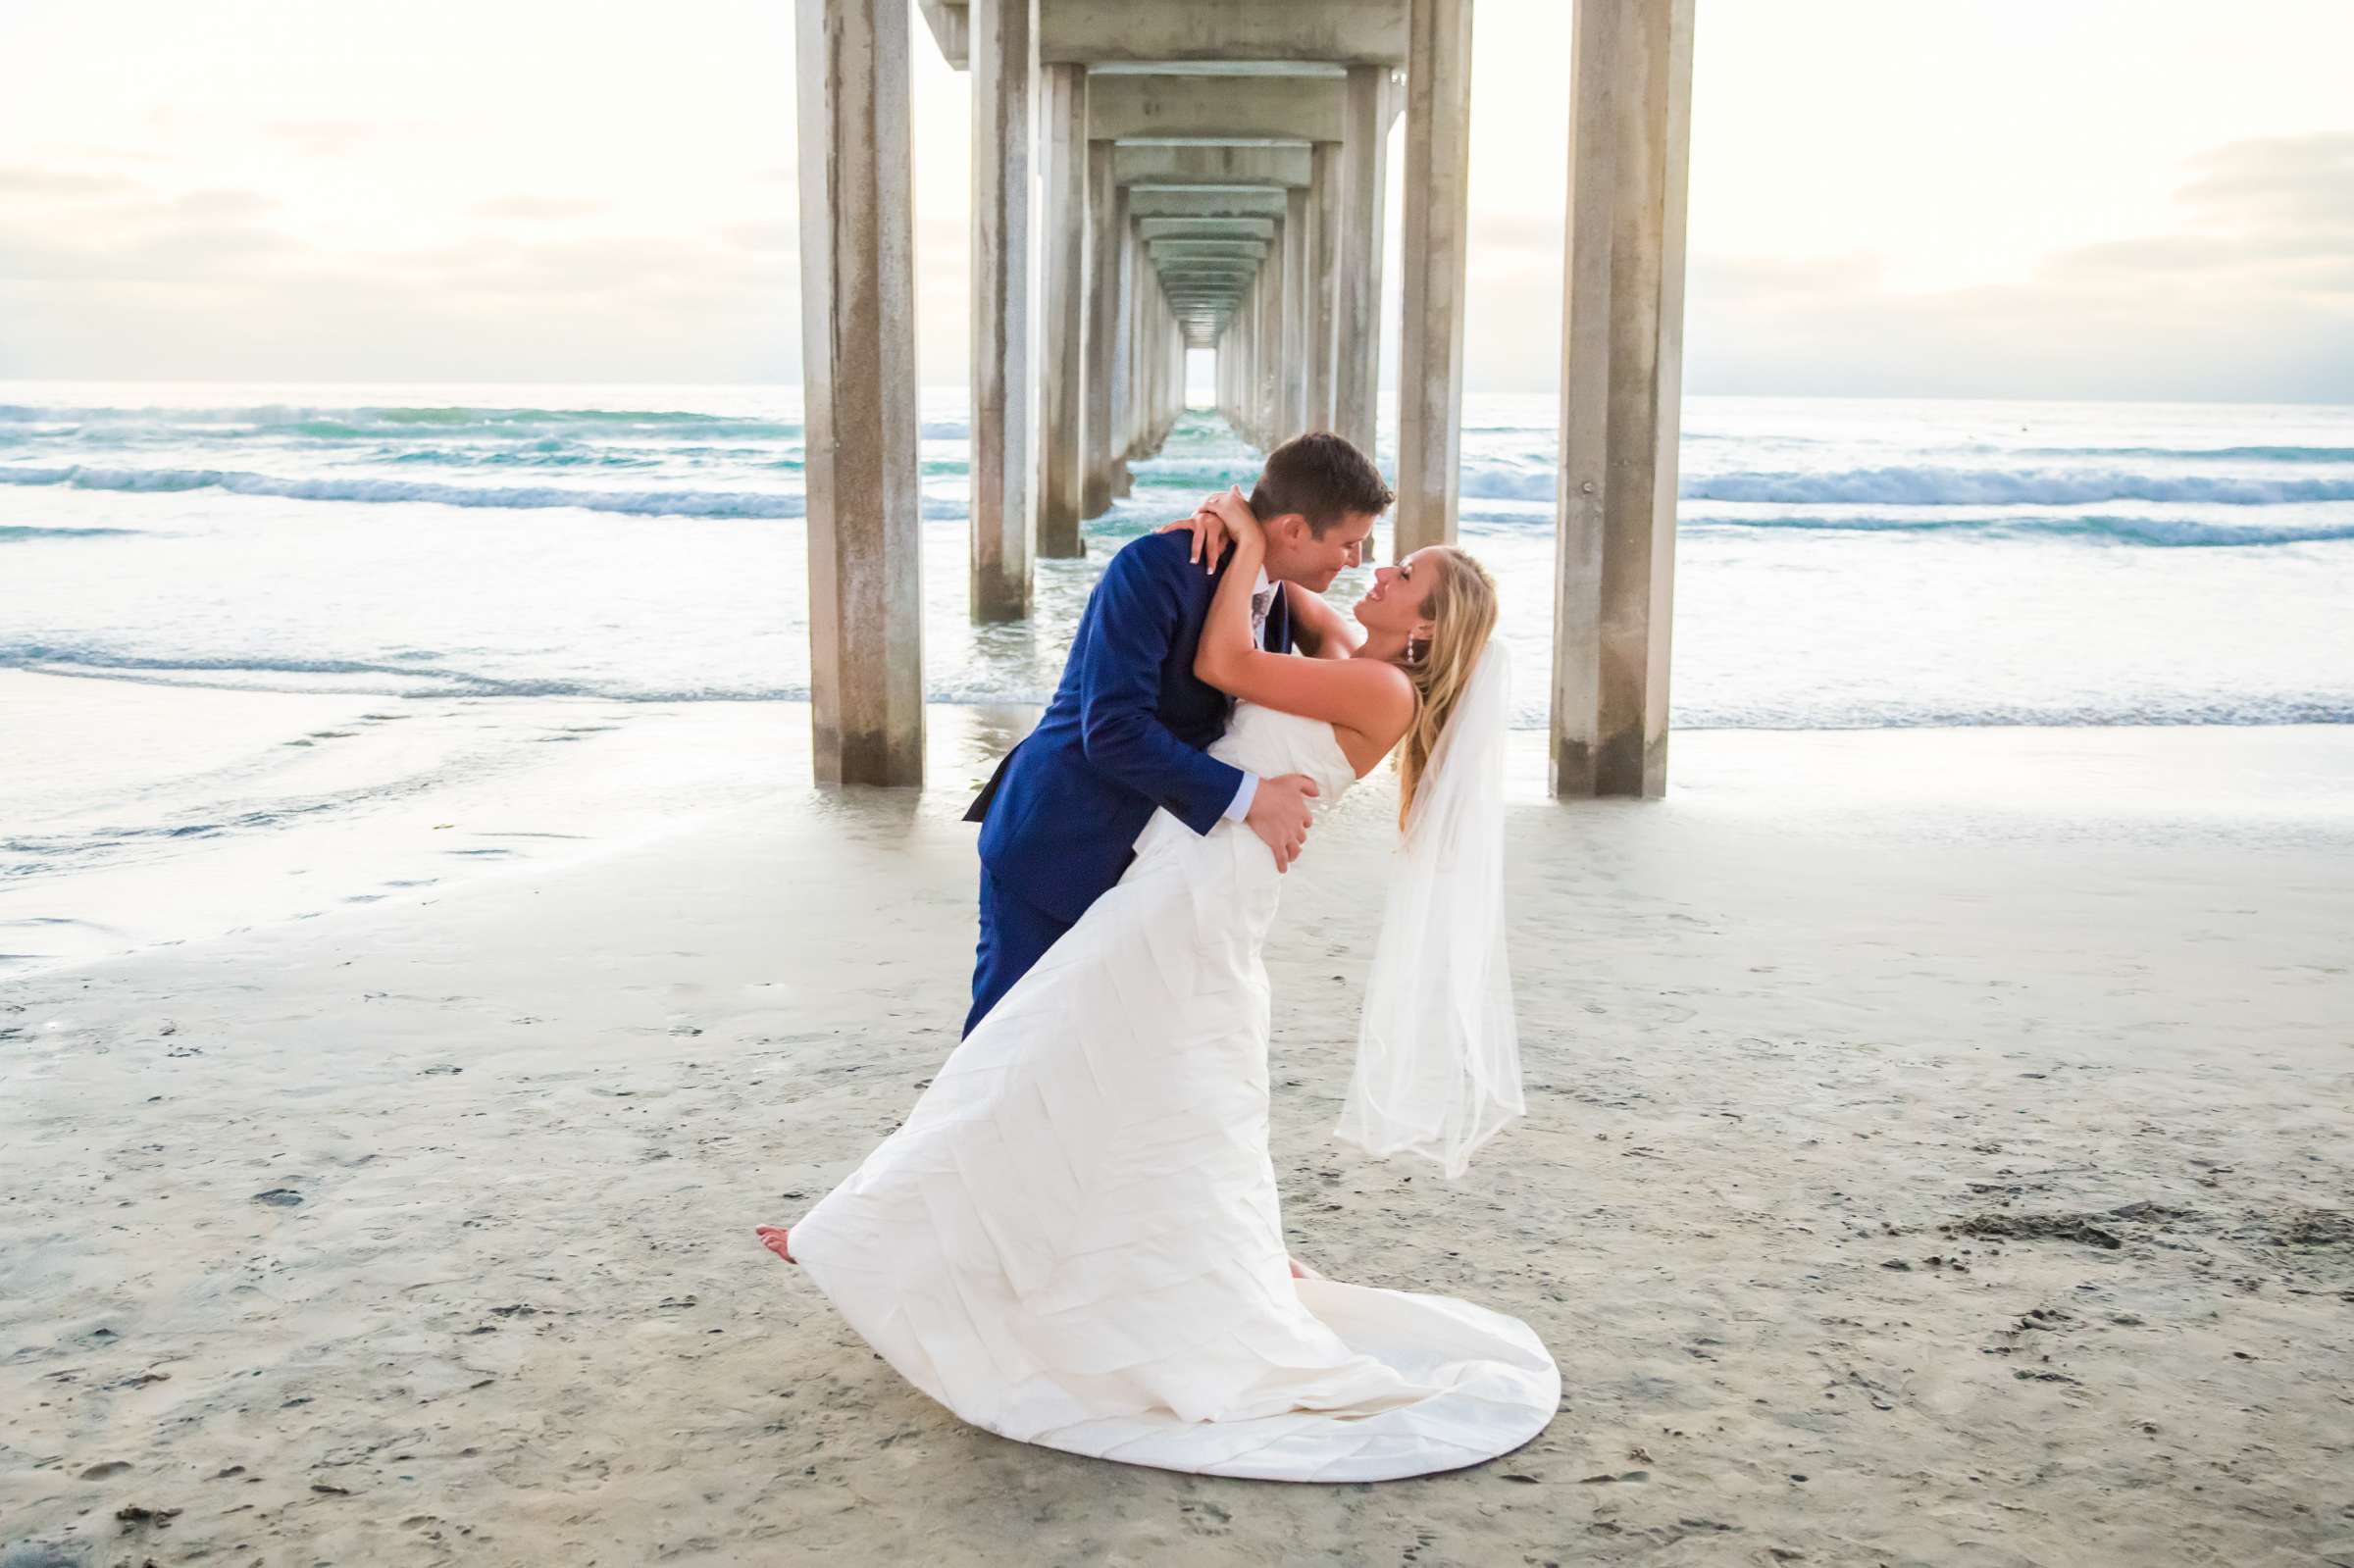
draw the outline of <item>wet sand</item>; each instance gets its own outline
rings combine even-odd
[[[1679,733],[1669,800],[1562,807],[1537,799],[1526,746],[1512,814],[1514,946],[1531,1110],[1458,1185],[1334,1144],[1391,804],[1384,786],[1354,792],[1293,874],[1276,948],[1276,1160],[1296,1253],[1334,1277],[1463,1295],[1524,1317],[1561,1360],[1564,1402],[1545,1436],[1489,1466],[1415,1482],[1324,1488],[1205,1480],[1079,1460],[968,1430],[896,1379],[750,1232],[793,1217],[893,1125],[952,1044],[969,971],[973,864],[960,763],[925,795],[821,795],[796,787],[483,877],[0,982],[0,1564],[1270,1563],[2354,1564],[2354,730]],[[504,829],[537,826],[523,797],[498,802]]]

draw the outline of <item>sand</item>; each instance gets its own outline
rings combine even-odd
[[[895,1123],[952,1043],[969,971],[973,863],[960,762],[927,794],[825,796],[788,784],[578,852],[0,982],[0,1564],[1302,1563],[1519,1564],[2354,1565],[2354,729],[1679,734],[1668,801],[1566,806],[1541,800],[1525,746],[1512,815],[1514,945],[1531,1109],[1458,1185],[1334,1144],[1391,801],[1367,787],[1320,827],[1291,884],[1276,948],[1276,1161],[1297,1254],[1340,1278],[1459,1294],[1525,1317],[1561,1360],[1565,1395],[1551,1430],[1515,1455],[1444,1478],[1334,1489],[1206,1480],[1080,1460],[968,1430],[892,1375],[750,1232],[793,1217]]]

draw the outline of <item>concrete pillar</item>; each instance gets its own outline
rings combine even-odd
[[[1089,145],[1088,207],[1087,331],[1084,355],[1085,398],[1082,516],[1097,517],[1110,508],[1114,404],[1113,378],[1116,362],[1121,239],[1117,218],[1117,194],[1111,178],[1112,142],[1092,139]]]
[[[1396,559],[1426,545],[1452,542],[1457,537],[1464,337],[1469,115],[1473,0],[1409,0],[1404,189],[1403,290]]]
[[[798,0],[796,45],[806,497],[814,775],[820,784],[921,785],[924,750],[916,381],[913,319],[908,9],[902,0]]]
[[[1665,786],[1694,0],[1622,0],[1618,4],[1579,6],[1575,22],[1559,496],[1561,533],[1552,706],[1551,785],[1557,795],[1661,795]]]
[[[1174,427],[1184,416],[1187,406],[1187,374],[1190,343],[1185,326],[1172,309],[1171,319],[1168,326],[1168,361],[1165,374],[1167,399],[1164,433],[1173,432]]]
[[[1147,455],[1157,454],[1165,442],[1171,424],[1168,396],[1169,367],[1171,359],[1170,335],[1172,321],[1158,270],[1149,267],[1147,273],[1152,302],[1150,316],[1152,375],[1151,391],[1152,416]]]
[[[1128,387],[1127,455],[1132,458],[1140,455],[1149,422],[1149,405],[1146,396],[1149,357],[1146,333],[1150,265],[1149,254],[1136,234],[1132,221],[1125,228],[1124,239],[1130,258],[1129,270],[1130,301],[1126,319],[1130,342]]]
[[[1163,437],[1166,341],[1165,336],[1166,313],[1160,292],[1157,270],[1148,266],[1146,275],[1151,303],[1148,313],[1149,375],[1147,395],[1150,412],[1145,456],[1151,456],[1159,450]]]
[[[1170,428],[1168,400],[1168,377],[1171,321],[1156,270],[1153,276],[1154,310],[1152,339],[1154,344],[1153,420],[1151,449],[1155,455],[1164,444]]]
[[[1271,267],[1262,262],[1257,275],[1258,303],[1255,318],[1258,346],[1254,410],[1258,443],[1262,449],[1272,445],[1271,433],[1274,420],[1272,393],[1280,320],[1280,266]],[[1280,228],[1277,245],[1269,247],[1271,254],[1280,254]]]
[[[1134,447],[1134,321],[1136,286],[1136,258],[1129,234],[1122,233],[1119,260],[1120,293],[1114,356],[1114,414],[1112,451],[1115,477]]]
[[[1230,397],[1233,404],[1232,422],[1239,434],[1249,441],[1248,421],[1244,392],[1249,383],[1251,335],[1250,319],[1250,297],[1247,291],[1238,299],[1235,308],[1235,372]]]
[[[1041,363],[1043,381],[1038,553],[1047,557],[1075,557],[1084,553],[1081,540],[1084,404],[1085,279],[1088,204],[1087,75],[1084,65],[1045,66],[1041,80],[1044,153],[1043,209],[1045,312]]]
[[[1170,371],[1171,426],[1183,419],[1189,408],[1189,370],[1190,352],[1196,341],[1192,327],[1181,319],[1172,328],[1172,363]]]
[[[1339,288],[1334,430],[1368,452],[1373,451],[1377,419],[1386,166],[1388,67],[1351,66],[1345,112],[1343,225],[1337,270]]]
[[[1236,379],[1233,393],[1236,407],[1235,424],[1237,430],[1248,443],[1252,438],[1249,424],[1248,390],[1253,379],[1252,359],[1252,313],[1253,293],[1246,284],[1235,305],[1237,330]]]
[[[1231,426],[1238,426],[1235,398],[1239,342],[1236,319],[1230,316],[1220,337],[1218,368],[1219,386],[1218,405],[1220,416]]]
[[[1313,228],[1307,272],[1313,306],[1307,324],[1307,371],[1306,403],[1303,424],[1305,429],[1331,430],[1334,427],[1335,361],[1337,332],[1338,268],[1343,210],[1342,143],[1318,142],[1312,147],[1310,187]]]
[[[1283,250],[1285,310],[1281,379],[1283,439],[1306,430],[1306,391],[1309,329],[1313,312],[1306,265],[1311,243],[1312,223],[1308,189],[1297,186],[1287,191],[1287,218],[1282,229],[1286,240]]]
[[[1279,226],[1276,242],[1271,246],[1264,264],[1270,302],[1266,365],[1264,369],[1264,404],[1269,444],[1278,444],[1283,437],[1286,424],[1286,381],[1288,370],[1284,355],[1291,336],[1290,275],[1286,260],[1291,245],[1289,224]]]
[[[1132,450],[1133,421],[1134,302],[1139,246],[1135,240],[1132,224],[1127,217],[1127,189],[1115,186],[1114,209],[1118,246],[1113,274],[1117,291],[1114,301],[1112,390],[1113,403],[1110,471],[1113,497],[1122,499],[1133,490],[1127,462]]]
[[[1150,390],[1151,343],[1147,329],[1151,269],[1142,244],[1130,235],[1132,290],[1129,318],[1132,342],[1128,430],[1128,455],[1132,461],[1143,458],[1147,449],[1151,417]]]
[[[1250,440],[1250,416],[1243,405],[1243,388],[1250,386],[1250,289],[1243,289],[1243,298],[1234,300],[1234,389],[1231,394],[1235,410],[1225,419],[1243,440]]]
[[[1230,419],[1228,390],[1231,372],[1231,330],[1221,328],[1214,346],[1213,379],[1213,405],[1221,417]]]
[[[1259,360],[1250,392],[1250,414],[1261,450],[1270,445],[1269,432],[1273,427],[1273,399],[1268,393],[1276,377],[1276,317],[1282,306],[1276,300],[1276,278],[1284,275],[1281,266],[1266,266],[1262,260],[1259,269],[1259,303],[1253,313],[1259,337]],[[1275,244],[1268,249],[1274,255],[1283,244],[1283,230],[1277,228]]]
[[[1150,400],[1151,343],[1147,329],[1151,269],[1142,244],[1131,235],[1131,296],[1129,318],[1131,344],[1127,431],[1127,454],[1132,463],[1146,455],[1149,445],[1148,435],[1151,416]]]
[[[1031,261],[1032,153],[1037,0],[972,0],[969,10],[969,54],[972,93],[972,266],[970,459],[971,496],[970,614],[976,623],[1025,620],[1031,605],[1033,516]]]
[[[1247,442],[1255,442],[1255,432],[1252,430],[1250,389],[1254,383],[1254,286],[1247,286],[1238,304],[1238,318],[1241,330],[1237,359],[1237,429]]]
[[[1265,271],[1263,265],[1253,277],[1247,310],[1249,337],[1246,353],[1247,378],[1244,392],[1244,403],[1247,438],[1254,446],[1265,447],[1261,400],[1263,390],[1265,289]]]

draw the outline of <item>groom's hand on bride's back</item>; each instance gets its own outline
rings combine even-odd
[[[1278,871],[1285,872],[1302,851],[1312,816],[1308,801],[1319,793],[1316,784],[1307,776],[1296,774],[1261,780],[1247,811],[1246,822],[1272,850]]]

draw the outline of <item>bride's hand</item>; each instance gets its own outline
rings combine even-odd
[[[1206,506],[1188,519],[1170,523],[1155,531],[1162,533],[1190,530],[1193,539],[1189,561],[1203,565],[1206,572],[1214,570],[1215,564],[1225,551],[1230,539],[1229,531],[1218,515],[1208,510]]]
[[[1204,503],[1203,511],[1216,518],[1238,542],[1264,546],[1265,538],[1262,525],[1251,508],[1248,500],[1237,485],[1225,492],[1208,498]]]

